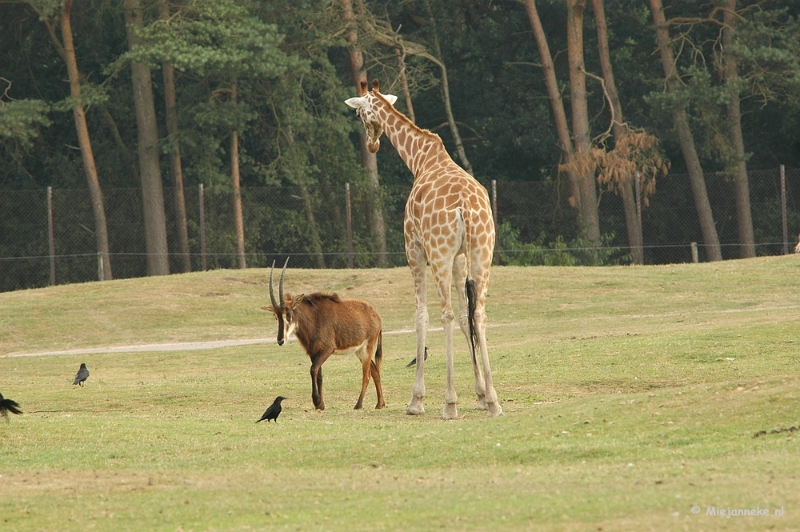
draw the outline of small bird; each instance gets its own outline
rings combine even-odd
[[[0,393],[0,415],[6,418],[6,422],[8,422],[8,412],[18,415],[23,413],[19,408],[19,405],[16,401],[9,399],[4,398]]]
[[[406,367],[408,367],[415,366],[417,361],[416,356],[412,361],[408,363]],[[424,360],[426,361],[428,357],[428,351],[427,346],[425,346],[424,351]]]
[[[87,368],[85,363],[81,363],[80,367],[76,375],[74,380],[73,385],[78,385],[83,386],[83,383],[86,381],[90,374]]]
[[[282,410],[281,403],[286,397],[281,396],[277,396],[273,403],[269,406],[259,420],[256,421],[256,423],[265,420],[269,421],[274,419],[277,424],[277,419]]]

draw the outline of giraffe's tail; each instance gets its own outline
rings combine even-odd
[[[474,363],[476,360],[477,329],[475,322],[475,314],[477,298],[477,286],[475,280],[471,278],[471,240],[472,226],[469,211],[463,208],[458,211],[464,225],[465,243],[466,271],[465,291],[467,299],[469,338],[470,336],[471,351]]]
[[[465,288],[467,299],[468,317],[468,321],[473,362],[476,362],[476,351],[477,335],[475,323],[475,312],[477,296],[477,287],[475,281],[468,277],[465,284]]]

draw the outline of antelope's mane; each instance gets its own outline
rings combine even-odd
[[[310,294],[303,296],[303,302],[314,306],[317,302],[325,300],[329,300],[336,303],[340,303],[341,301],[340,297],[335,293],[318,292]]]

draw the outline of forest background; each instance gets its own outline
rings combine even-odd
[[[73,218],[50,249],[50,284],[56,281],[54,256],[60,257],[58,281],[155,275],[199,269],[200,247],[217,243],[210,267],[262,266],[290,253],[299,267],[346,267],[349,263],[362,267],[402,264],[402,206],[413,177],[387,141],[377,156],[365,150],[360,122],[342,101],[358,93],[361,82],[379,78],[382,92],[399,95],[397,107],[419,126],[438,133],[455,160],[488,187],[506,192],[499,227],[498,262],[508,264],[571,264],[654,263],[685,260],[688,246],[678,255],[662,252],[674,242],[699,241],[701,261],[774,254],[782,217],[775,176],[781,164],[790,170],[785,185],[800,192],[800,89],[800,1],[673,1],[662,7],[661,0],[479,0],[335,1],[147,0],[0,0],[0,262],[3,291],[48,284],[48,277],[30,273],[47,267],[47,213],[39,207],[55,198],[59,220]],[[220,212],[218,223],[201,228],[197,211]],[[352,218],[363,229],[348,241],[339,227]],[[790,204],[789,227],[795,233],[800,217]],[[354,210],[338,197],[352,189]],[[41,209],[32,237],[28,215]],[[714,198],[727,197],[724,209]]]

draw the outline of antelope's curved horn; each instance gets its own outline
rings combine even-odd
[[[284,296],[283,286],[286,267],[288,266],[289,257],[287,257],[281,273],[281,277],[279,283],[279,295],[281,303],[281,308],[284,308],[285,303]]]
[[[272,266],[270,273],[270,278],[269,289],[271,301],[273,309],[277,310],[277,309],[281,308],[283,302],[281,301],[281,306],[279,306],[276,300],[274,295],[273,282],[273,273],[275,264],[274,260]],[[281,299],[282,300],[282,296]]]

